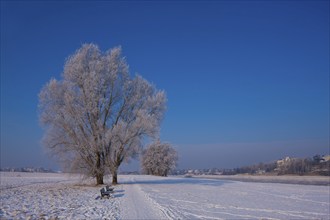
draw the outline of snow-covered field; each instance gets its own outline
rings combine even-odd
[[[193,176],[191,177],[198,178],[209,179],[230,180],[234,181],[253,182],[274,183],[300,184],[301,185],[320,185],[329,186],[330,184],[330,176],[298,176],[288,175],[278,176],[256,175],[247,175],[243,174],[241,175],[203,175]]]
[[[116,186],[113,198],[107,199],[99,199],[99,193],[101,186],[95,186],[91,180],[83,180],[78,176],[71,176],[63,174],[17,173],[8,173],[2,172],[0,182],[0,219],[7,219],[51,219],[57,218],[66,219],[192,219],[330,219],[329,197],[330,195],[329,186],[302,185],[271,183],[242,182],[227,180],[170,177],[136,176],[126,175],[119,176],[120,185]],[[106,179],[105,183],[110,183],[110,179]]]

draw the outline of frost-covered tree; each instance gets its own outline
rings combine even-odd
[[[163,176],[167,176],[169,172],[170,171],[176,167],[177,159],[178,161],[178,156],[176,150],[168,143],[161,143],[160,141],[156,141],[148,146],[143,152],[141,160],[141,166],[144,173],[154,175]]]
[[[104,53],[94,44],[85,44],[66,60],[61,80],[51,79],[40,92],[39,97],[40,120],[46,130],[44,141],[45,145],[74,171],[82,171],[86,176],[95,177],[97,184],[103,184],[103,177],[107,171],[111,171],[113,184],[117,184],[117,171],[122,162],[128,160],[139,152],[142,146],[143,138],[147,136],[152,137],[157,136],[166,105],[166,96],[164,92],[158,90],[151,84],[140,76],[130,77],[127,64],[121,53],[121,47],[116,47]]]

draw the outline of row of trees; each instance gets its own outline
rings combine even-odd
[[[320,160],[318,155],[317,155],[312,158],[287,158],[279,163],[277,163],[277,167],[275,171],[280,175],[289,174],[299,174],[297,175],[312,174],[325,175],[330,176],[330,161],[325,161],[324,163],[321,159]]]
[[[139,153],[146,137],[153,139],[157,138],[160,126],[166,107],[166,96],[164,91],[157,90],[152,84],[138,75],[132,78],[129,74],[128,66],[125,59],[121,54],[121,47],[116,47],[104,53],[94,44],[85,44],[66,60],[61,80],[52,79],[44,86],[39,95],[40,120],[45,129],[44,143],[52,154],[56,155],[72,171],[78,171],[96,179],[97,184],[103,184],[103,176],[110,172],[112,176],[112,183],[117,185],[117,171],[123,161],[127,161]]]
[[[310,174],[325,175],[330,176],[330,161],[324,161],[320,155],[316,155],[312,158],[290,158],[288,157],[284,159],[273,162],[267,163],[261,163],[248,166],[245,166],[233,169],[223,171],[223,174],[227,175],[242,174],[247,173],[252,174],[261,173],[259,174],[266,173],[271,173],[279,175],[291,174],[300,175]]]
[[[241,174],[248,173],[252,174],[256,173],[260,171],[269,172],[273,172],[277,166],[276,163],[277,162],[271,162],[269,163],[261,163],[248,166],[245,166],[233,169],[234,170],[226,170],[222,172],[225,174]]]

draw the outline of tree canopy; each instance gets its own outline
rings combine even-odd
[[[40,120],[46,131],[44,139],[45,145],[67,165],[74,171],[79,171],[88,176],[95,177],[98,184],[103,184],[103,176],[110,170],[113,177],[113,183],[117,184],[117,171],[122,162],[137,154],[141,148],[145,137],[155,138],[158,134],[161,121],[166,108],[166,96],[164,91],[157,90],[152,84],[138,75],[131,77],[129,73],[127,62],[121,54],[121,47],[116,47],[104,53],[94,44],[85,44],[68,58],[65,64],[61,80],[52,79],[44,86],[39,95]]]
[[[175,168],[178,158],[178,156],[176,150],[168,143],[161,143],[159,140],[149,145],[144,151],[142,156],[141,165],[144,172],[144,173],[153,175],[162,176],[167,176],[170,171]]]

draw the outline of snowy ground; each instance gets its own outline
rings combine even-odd
[[[244,174],[240,175],[205,175],[191,176],[194,178],[211,179],[228,180],[237,181],[250,182],[277,183],[294,184],[307,185],[320,185],[329,186],[330,184],[330,176],[301,176],[285,175],[281,176],[255,175],[247,175]]]
[[[93,182],[86,180],[82,181],[79,176],[70,176],[63,174],[10,173],[1,173],[0,196],[0,219],[12,218],[19,219],[59,218],[64,219],[100,219],[104,218],[111,219],[330,219],[329,186],[302,185],[271,183],[241,182],[228,180],[202,179],[190,178],[139,176],[119,176],[120,185],[115,187],[114,198],[106,199],[99,199],[100,186],[93,186]],[[105,180],[109,183],[110,179]]]

